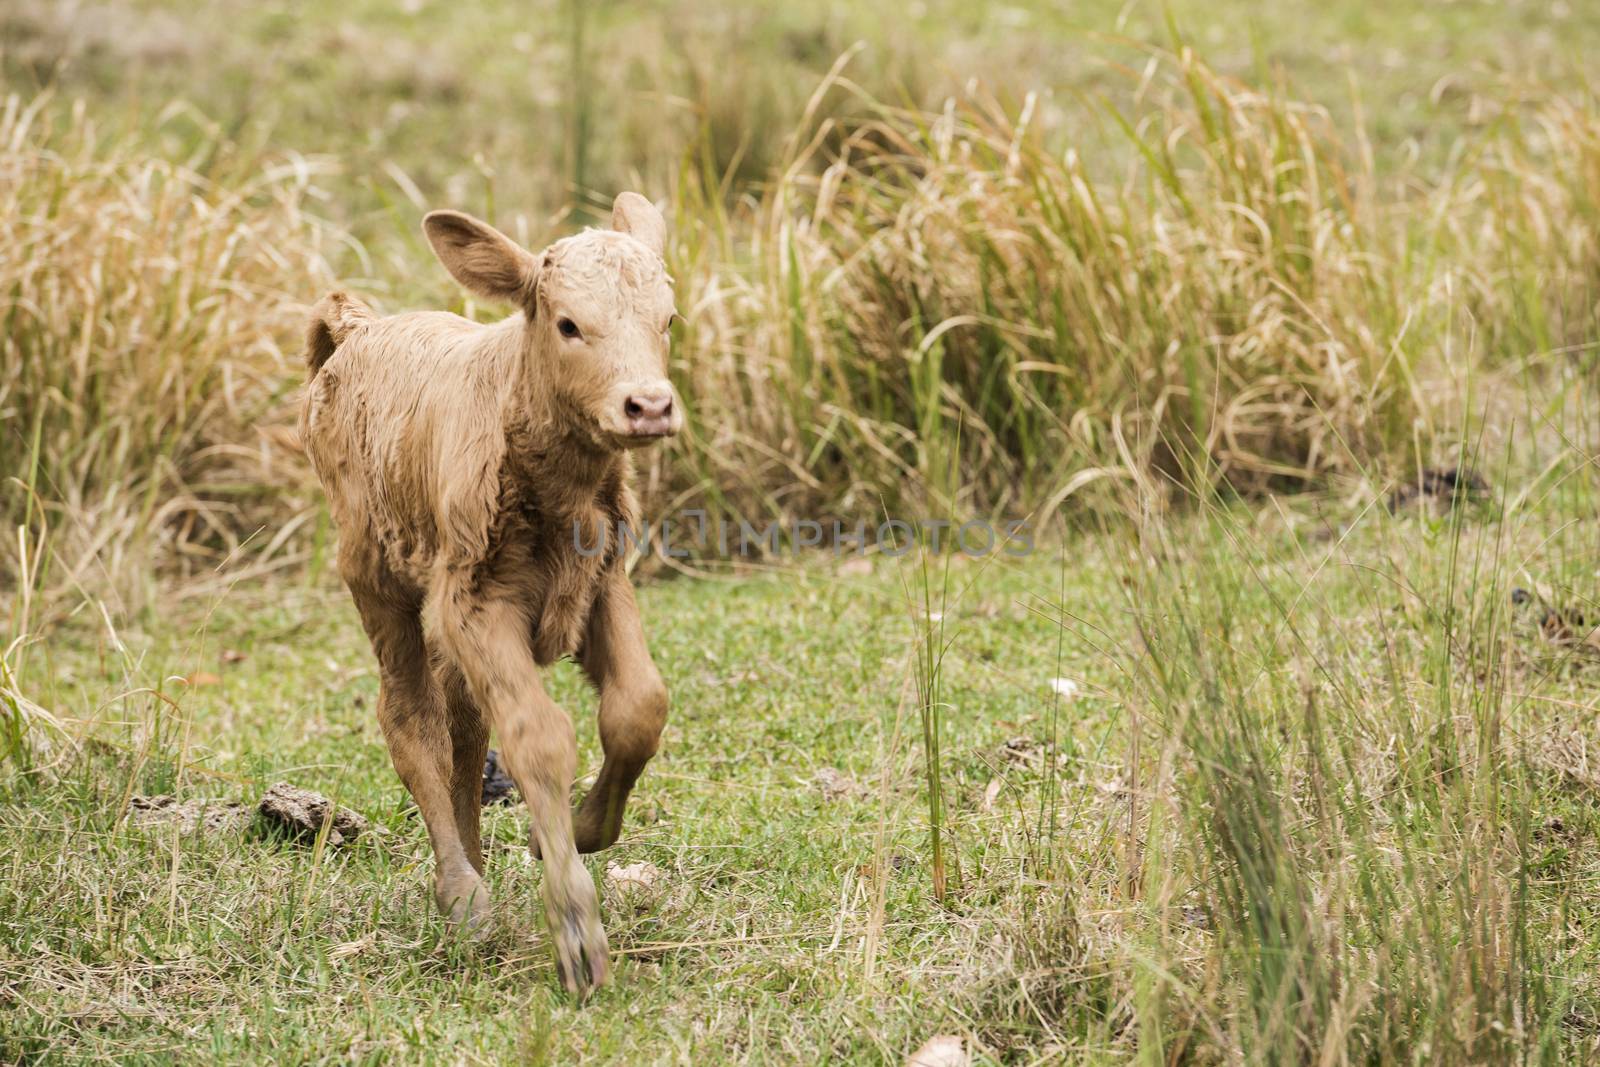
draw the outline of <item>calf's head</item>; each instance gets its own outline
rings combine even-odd
[[[459,212],[435,211],[424,217],[424,231],[437,255],[455,279],[474,294],[518,305],[522,310],[522,354],[528,379],[558,417],[570,420],[571,428],[601,448],[634,448],[674,435],[682,425],[681,404],[666,374],[671,324],[674,314],[672,284],[664,265],[665,222],[657,209],[641,195],[624,192],[615,199],[610,230],[589,230],[556,242],[539,254],[531,253],[486,223]]]

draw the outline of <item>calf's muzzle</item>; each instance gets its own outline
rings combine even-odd
[[[623,405],[623,416],[630,436],[650,438],[671,436],[679,427],[673,392],[668,384],[635,392],[627,396]]]

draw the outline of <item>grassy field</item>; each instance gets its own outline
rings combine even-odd
[[[871,4],[443,4],[21,3],[0,10],[0,512],[0,833],[0,1062],[334,1062],[899,1063],[937,1034],[961,1039],[961,1063],[1573,1063],[1600,1055],[1600,763],[1600,476],[1600,104],[1585,67],[1600,33],[1580,2],[915,4],[893,17]],[[330,573],[330,527],[292,433],[304,307],[337,281],[399,307],[499,313],[464,300],[416,238],[421,211],[443,204],[482,213],[533,246],[589,220],[626,186],[668,202],[680,309],[674,375],[691,411],[687,433],[640,473],[652,517],[692,506],[755,520],[1029,516],[1033,555],[642,560],[639,599],[673,712],[616,848],[592,859],[619,979],[584,1005],[562,994],[549,959],[520,809],[486,809],[496,924],[485,944],[455,943],[430,905],[428,840],[389,764],[373,711],[376,670],[348,599]],[[374,831],[345,847],[285,839],[250,817],[207,830],[146,817],[142,797],[249,809],[278,780],[322,791],[370,819]],[[548,683],[578,723],[583,768],[597,770],[592,696],[568,663]],[[1423,472],[1461,469],[1482,479],[1460,495],[1406,492]]]
[[[455,944],[428,903],[428,842],[388,764],[372,713],[377,681],[352,611],[325,583],[237,590],[118,634],[86,617],[25,654],[49,707],[82,710],[98,739],[57,777],[14,776],[6,788],[3,899],[8,1057],[26,1059],[222,1058],[282,1062],[409,1056],[437,1061],[896,1062],[933,1033],[960,1034],[983,1062],[1302,1061],[1332,1048],[1337,1061],[1566,1062],[1596,1050],[1594,836],[1600,828],[1592,654],[1511,595],[1530,576],[1567,607],[1593,583],[1595,537],[1583,471],[1566,466],[1534,485],[1501,487],[1443,517],[1425,506],[1389,513],[1327,502],[1216,508],[1145,531],[1109,530],[1020,561],[965,561],[934,577],[930,624],[914,557],[845,568],[812,564],[765,576],[653,581],[641,601],[675,703],[664,748],[643,783],[621,845],[592,861],[621,968],[617,984],[581,1008],[559,991],[543,939],[519,812],[488,809],[497,929],[483,946]],[[251,802],[278,779],[322,790],[373,819],[377,831],[345,848],[312,848],[250,828],[201,833],[124,821],[130,794]],[[945,904],[932,893],[915,646],[927,627],[949,642],[940,667],[945,834],[953,875]],[[592,697],[566,665],[552,673],[593,773]]]

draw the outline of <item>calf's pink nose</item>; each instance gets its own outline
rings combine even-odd
[[[674,398],[669,390],[630,395],[624,403],[624,414],[631,432],[642,435],[660,435],[670,432]]]

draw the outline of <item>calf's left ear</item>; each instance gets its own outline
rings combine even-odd
[[[491,226],[469,215],[453,211],[434,211],[425,216],[423,223],[424,232],[437,256],[455,279],[471,292],[484,297],[525,306],[531,303],[541,260]]]
[[[665,221],[660,211],[645,197],[635,192],[623,192],[616,197],[613,208],[612,227],[616,231],[628,234],[643,243],[658,255],[664,255],[666,232]]]

